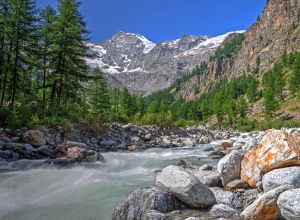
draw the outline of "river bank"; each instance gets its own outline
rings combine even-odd
[[[237,132],[227,131],[211,131],[203,127],[177,128],[163,128],[155,126],[138,126],[131,124],[119,124],[115,123],[107,125],[105,129],[93,128],[87,125],[78,125],[58,126],[54,128],[39,127],[37,130],[31,130],[24,128],[13,131],[8,129],[0,129],[0,162],[15,162],[16,166],[18,165],[26,167],[26,163],[17,161],[31,160],[33,168],[42,165],[39,161],[43,160],[46,165],[49,164],[59,167],[68,167],[80,163],[87,163],[99,161],[105,161],[101,153],[106,152],[143,150],[151,148],[171,148],[187,146],[194,146],[198,144],[205,144],[217,139],[227,139],[239,135]]]

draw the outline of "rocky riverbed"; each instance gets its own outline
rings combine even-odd
[[[237,135],[227,140],[215,142],[214,155],[223,155],[216,167],[205,165],[198,167],[190,167],[183,162],[177,165],[169,165],[157,174],[155,186],[136,190],[113,211],[112,220],[126,219],[173,220],[243,219],[248,220],[273,220],[280,219],[293,220],[300,219],[300,134],[299,129],[285,129],[281,130],[272,130],[255,134]],[[201,210],[205,213],[194,212],[190,210]]]
[[[20,129],[14,132],[6,129],[0,129],[0,191],[5,192],[6,198],[14,197],[19,188],[9,188],[17,182],[25,182],[25,188],[21,187],[23,192],[33,189],[26,189],[27,185],[36,185],[39,179],[48,179],[50,189],[45,190],[37,187],[32,200],[34,207],[29,205],[31,211],[27,213],[24,208],[14,208],[19,205],[20,200],[10,200],[9,207],[3,206],[7,202],[0,200],[0,210],[8,212],[3,216],[12,219],[19,219],[23,216],[36,220],[41,215],[50,220],[49,213],[61,214],[55,219],[84,219],[83,214],[87,219],[142,220],[174,220],[246,219],[253,220],[300,219],[300,129],[286,129],[263,132],[242,133],[230,131],[211,131],[203,127],[181,128],[161,128],[154,126],[142,126],[115,124],[110,124],[104,132],[91,131],[87,126],[76,126],[67,129],[62,127],[52,129],[40,128],[36,130]],[[65,201],[73,201],[75,207],[85,207],[86,211],[76,212],[66,215],[50,204],[60,204],[70,211],[72,204]],[[63,202],[52,196],[51,190],[58,191],[52,187],[63,187],[58,189],[64,196]],[[63,184],[69,184],[65,190],[59,179],[52,183],[48,176],[59,175]],[[100,196],[102,200],[94,200],[103,208],[98,208],[88,200]],[[42,210],[36,208],[37,204],[47,207]],[[70,193],[77,191],[80,195],[73,197]],[[68,173],[72,174],[72,178],[68,179]],[[44,198],[39,198],[42,192]]]
[[[66,127],[60,126],[50,129],[45,127],[41,127],[35,130],[29,130],[24,128],[13,131],[9,129],[0,129],[0,161],[7,162],[30,160],[44,160],[44,163],[59,167],[67,167],[75,165],[79,163],[86,163],[100,161],[105,161],[101,153],[105,152],[120,151],[130,151],[143,150],[151,148],[170,148],[188,146],[195,146],[198,144],[205,144],[218,139],[225,139],[235,135],[235,132],[223,131],[211,131],[203,127],[179,128],[162,128],[155,126],[137,126],[130,124],[125,125],[116,123],[107,125],[104,129],[99,129],[91,128],[87,125],[70,125]],[[26,162],[16,162],[14,166],[22,165],[26,169]],[[40,163],[35,163],[31,165],[35,167]],[[28,169],[32,166],[28,164]]]

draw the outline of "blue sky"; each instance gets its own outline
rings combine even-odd
[[[119,31],[138,33],[143,35],[153,42],[159,42],[176,39],[186,34],[199,36],[206,35],[213,36],[236,30],[243,30],[249,28],[259,15],[261,15],[267,0],[82,0],[81,10],[88,25],[87,29],[91,32],[90,36],[92,42],[102,41],[109,38]],[[43,7],[50,4],[56,7],[58,1],[54,0],[37,0],[38,6]]]

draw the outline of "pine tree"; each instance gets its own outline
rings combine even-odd
[[[250,75],[247,80],[248,84],[247,88],[247,92],[246,93],[250,103],[252,103],[256,101],[259,95],[258,89],[259,83],[259,82],[256,77],[255,75]]]
[[[90,94],[91,96],[91,102],[93,109],[93,113],[94,111],[97,115],[97,116],[101,118],[101,120],[105,121],[108,119],[108,115],[110,111],[111,104],[110,103],[110,96],[107,81],[104,77],[101,71],[98,68],[93,70],[93,76],[91,90]]]
[[[119,89],[115,88],[111,91],[111,96],[110,94],[111,100],[112,118],[115,122],[119,121],[120,117],[120,108],[119,110],[120,104],[120,99],[121,93]]]
[[[42,96],[43,108],[45,111],[46,105],[46,92],[47,86],[46,81],[48,77],[49,79],[50,73],[50,72],[55,68],[50,66],[50,63],[53,58],[52,43],[53,34],[54,30],[54,24],[56,17],[56,13],[54,9],[50,6],[48,6],[40,12],[40,27],[41,25],[40,43],[41,53],[39,54],[41,59],[41,65],[40,65],[42,73]]]
[[[53,37],[53,59],[51,65],[55,67],[51,77],[52,81],[52,92],[51,99],[53,103],[60,103],[62,99],[65,103],[66,102],[76,97],[83,88],[81,84],[81,81],[86,79],[87,71],[87,66],[84,57],[86,54],[87,49],[84,42],[87,40],[87,36],[86,25],[79,11],[80,3],[76,0],[60,0],[58,9],[59,13],[54,26]]]
[[[127,88],[124,88],[122,92],[121,91],[120,108],[121,115],[126,117],[128,118],[132,116],[132,108],[131,104],[132,104],[131,98],[131,94],[129,92]]]
[[[2,108],[5,96],[8,72],[6,69],[8,66],[8,62],[7,64],[8,58],[8,48],[7,48],[9,40],[7,35],[8,27],[8,18],[10,17],[8,7],[9,9],[9,5],[8,0],[0,0],[0,108]]]
[[[224,107],[223,107],[225,110],[228,120],[231,126],[232,124],[233,126],[233,123],[236,117],[237,112],[236,111],[236,104],[233,98],[232,97],[228,97],[225,101],[224,103]]]
[[[274,75],[273,78],[274,78],[273,85],[274,93],[275,97],[276,97],[282,101],[284,101],[284,89],[286,84],[284,76],[283,69],[282,65],[278,64],[276,64],[273,69],[273,71],[272,71]]]
[[[292,93],[296,93],[299,88],[300,82],[300,54],[298,54],[297,53],[296,58],[293,65],[293,70],[290,82],[290,89]]]
[[[139,96],[137,99],[137,112],[139,112],[141,116],[145,114],[145,102],[142,96]]]
[[[247,116],[247,112],[248,108],[247,104],[244,98],[242,97],[240,97],[238,101],[238,110],[240,118],[245,118]]]
[[[10,87],[10,107],[13,108],[16,101],[17,95],[20,93],[28,93],[28,88],[31,84],[30,79],[31,75],[31,68],[34,64],[34,60],[30,59],[33,52],[33,48],[32,44],[37,41],[37,32],[38,30],[36,24],[37,20],[35,4],[35,0],[12,0],[8,2],[8,8],[9,14],[7,20],[7,37],[10,41],[9,46],[9,53],[7,59],[7,66],[10,66],[5,68],[4,74],[9,75]]]
[[[279,105],[278,102],[275,97],[272,89],[268,88],[265,88],[263,95],[264,99],[264,102],[265,112],[268,117],[273,116],[273,115],[278,108]]]

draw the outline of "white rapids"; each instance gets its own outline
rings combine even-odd
[[[133,191],[138,188],[147,186],[151,186],[155,184],[155,172],[168,165],[176,163],[179,159],[183,159],[192,165],[210,164],[214,165],[218,162],[209,158],[208,152],[202,150],[211,145],[200,145],[196,147],[175,148],[167,149],[151,149],[140,152],[123,152],[105,153],[103,154],[107,162],[103,164],[101,163],[86,167],[78,167],[66,169],[42,168],[22,171],[6,172],[0,173],[0,220],[110,220],[113,209]]]

